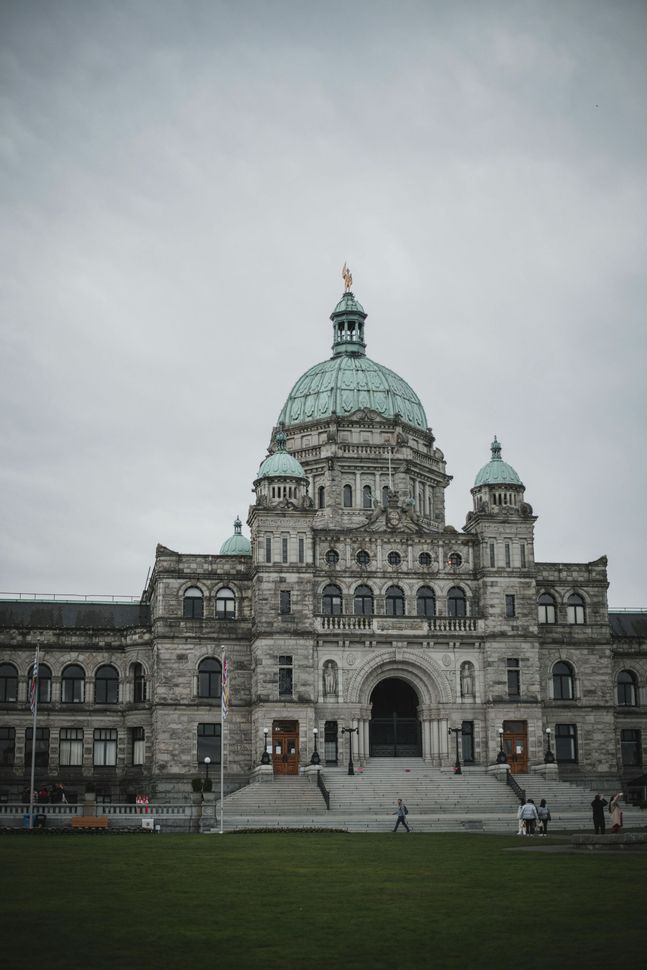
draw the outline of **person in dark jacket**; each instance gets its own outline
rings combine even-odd
[[[411,832],[407,823],[406,818],[408,811],[401,798],[398,798],[397,810],[392,814],[397,815],[397,820],[393,831],[396,832],[400,824],[402,823],[407,832]]]
[[[598,792],[591,803],[593,817],[593,821],[595,834],[605,834],[605,821],[604,808],[608,803]]]

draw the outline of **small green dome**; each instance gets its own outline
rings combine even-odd
[[[242,535],[242,523],[238,516],[234,522],[234,534],[223,543],[220,550],[220,555],[231,556],[247,556],[251,555],[251,543],[248,538]]]
[[[282,432],[278,432],[275,437],[277,450],[263,461],[259,468],[257,479],[278,477],[283,478],[296,478],[305,479],[306,475],[303,468],[297,459],[285,450],[286,435]]]
[[[351,312],[360,314],[366,316],[363,306],[357,300],[351,291],[345,292],[335,308],[332,315]]]
[[[523,484],[514,468],[502,460],[501,455],[501,445],[495,436],[491,446],[492,457],[490,461],[485,465],[481,469],[477,475],[474,483],[474,487],[489,485],[512,485],[524,488]]]

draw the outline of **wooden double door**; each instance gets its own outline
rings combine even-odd
[[[272,728],[272,762],[275,775],[299,775],[299,726],[298,721],[274,721]]]
[[[512,774],[527,773],[528,769],[528,752],[527,721],[503,721],[503,746],[507,759]]]

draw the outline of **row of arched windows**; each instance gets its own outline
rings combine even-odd
[[[199,587],[193,586],[185,589],[183,600],[183,619],[202,619],[204,615],[204,594]],[[227,587],[223,587],[216,592],[215,603],[215,618],[220,619],[236,619],[236,597],[234,591]]]
[[[118,670],[109,663],[99,667],[94,675],[93,688],[94,704],[115,704],[119,702],[119,686],[120,678]],[[86,698],[86,673],[82,666],[73,663],[66,666],[61,673],[60,703],[84,703]],[[11,663],[5,663],[0,666],[0,703],[12,703],[18,700],[19,675],[16,667]],[[37,689],[39,703],[52,703],[52,671],[47,664],[41,662],[38,667]],[[132,699],[134,703],[143,703],[146,699],[146,680],[142,663],[134,663],[131,668]],[[31,682],[32,668],[30,667],[27,678],[27,683]]]
[[[375,611],[375,596],[370,586],[362,584],[356,587],[353,594],[353,614],[358,615],[372,615]],[[343,611],[343,598],[342,591],[337,585],[329,584],[322,590],[321,611],[324,615],[341,615]],[[405,593],[399,586],[389,586],[384,595],[384,610],[386,616],[405,616]],[[436,593],[430,586],[422,586],[416,592],[416,615],[423,617],[434,617],[436,613]],[[467,613],[467,601],[464,589],[454,586],[449,589],[446,600],[447,617],[465,617]]]
[[[571,700],[575,698],[575,674],[573,666],[568,661],[557,661],[552,669],[553,698],[557,700]],[[615,687],[616,701],[617,706],[637,706],[640,702],[638,677],[633,671],[624,669],[617,674]]]
[[[567,611],[567,623],[577,625],[586,623],[586,608],[585,601],[582,595],[574,592],[568,596],[566,601]],[[544,624],[555,624],[557,621],[557,606],[555,598],[552,594],[545,592],[540,594],[537,601],[538,607],[538,622]]]

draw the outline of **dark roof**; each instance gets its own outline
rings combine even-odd
[[[617,613],[609,612],[609,622],[612,635],[618,637],[638,638],[647,639],[647,612],[627,612]]]
[[[0,605],[0,628],[57,628],[80,629],[122,629],[132,627],[150,627],[150,611],[147,605],[139,603],[94,603],[88,602],[78,603],[51,601],[17,601],[1,600]]]

